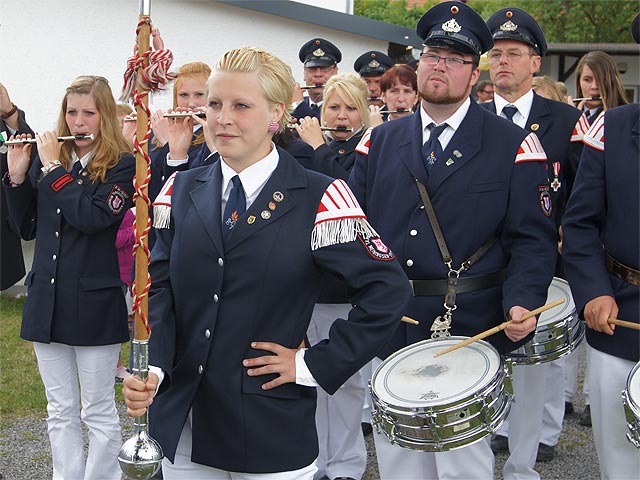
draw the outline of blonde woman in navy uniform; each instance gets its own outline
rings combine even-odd
[[[311,158],[298,160],[304,167],[346,181],[352,168],[356,153],[355,149],[362,138],[369,121],[367,97],[367,85],[363,79],[352,73],[341,73],[327,80],[321,114],[322,122],[324,126],[352,128],[352,132],[327,132],[326,138],[320,128],[320,124],[315,118],[305,117],[296,128],[300,138],[314,149]],[[361,426],[362,406],[365,400],[367,378],[359,372],[346,381],[335,394],[331,395],[319,389],[316,413],[316,424],[319,440],[318,471],[315,478],[361,478],[365,471],[367,453]],[[351,307],[345,284],[328,274],[314,310],[308,333],[309,342],[315,343],[327,338],[333,322],[338,318],[346,318]],[[325,138],[331,139],[328,144]]]
[[[126,308],[115,242],[119,226],[132,201],[135,160],[119,127],[113,95],[106,78],[94,76],[80,76],[66,89],[56,131],[36,135],[38,157],[28,172],[30,146],[11,146],[8,153],[9,174],[3,179],[9,210],[24,240],[36,239],[33,267],[27,278],[28,294],[23,313],[21,337],[33,343],[48,402],[48,431],[51,443],[54,479],[120,479],[121,473],[117,460],[121,436],[114,395],[115,372],[121,344],[129,339]],[[59,143],[56,136],[94,134],[94,139]],[[89,450],[85,464],[81,418],[89,430]]]
[[[556,236],[551,214],[545,165],[546,157],[536,136],[480,107],[469,95],[479,76],[479,56],[493,45],[491,33],[481,16],[461,1],[442,2],[430,9],[418,23],[417,32],[424,41],[418,71],[418,85],[422,103],[415,114],[380,125],[372,130],[370,141],[357,158],[348,183],[373,225],[390,244],[413,284],[415,292],[406,314],[419,321],[420,325],[400,325],[393,339],[379,355],[382,359],[399,349],[430,337],[437,316],[443,315],[449,270],[443,259],[417,187],[417,180],[425,185],[453,260],[451,268],[457,268],[490,239],[495,239],[480,259],[460,275],[457,289],[466,284],[465,291],[458,291],[451,326],[451,335],[471,336],[498,325],[506,317],[514,322],[505,331],[487,338],[503,354],[527,342],[536,326],[536,318],[520,321],[525,312],[544,304],[556,259]],[[382,479],[493,478],[494,458],[487,439],[454,451],[434,453],[408,450],[389,443],[386,437],[375,433],[376,451]],[[437,140],[431,137],[440,130]]]
[[[221,159],[209,167],[179,172],[168,181],[158,198],[155,222],[158,231],[150,268],[152,279],[149,304],[151,324],[150,363],[153,367],[146,384],[134,376],[125,379],[123,391],[130,415],[139,416],[150,404],[150,430],[164,450],[163,473],[165,479],[313,479],[318,447],[314,418],[317,386],[332,394],[383,347],[398,323],[410,294],[407,281],[392,252],[382,244],[344,182],[304,169],[293,157],[274,145],[271,138],[291,121],[285,107],[290,104],[294,84],[290,68],[275,56],[257,48],[246,47],[227,52],[219,60],[208,82],[207,124]],[[329,338],[305,349],[301,347],[325,273],[344,280],[352,307],[347,318],[334,321]]]

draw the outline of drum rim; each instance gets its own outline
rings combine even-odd
[[[628,375],[625,389],[626,395],[629,405],[637,415],[636,416],[640,417],[640,399],[635,399],[632,395],[632,391],[631,387],[632,381],[635,383],[637,382],[640,388],[640,362],[638,362],[631,370]],[[638,418],[639,423],[640,422],[640,418]]]

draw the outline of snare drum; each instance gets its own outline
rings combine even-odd
[[[386,435],[391,442],[406,448],[431,452],[449,451],[473,444],[494,432],[504,421],[509,411],[513,395],[510,377],[510,366],[488,342],[480,341],[434,359],[434,354],[468,337],[448,337],[422,341],[399,350],[385,360],[375,371],[370,382],[373,405],[372,413],[374,425]]]
[[[547,304],[564,298],[564,303],[541,314],[539,318],[534,336],[527,344],[511,352],[507,355],[513,363],[520,365],[534,365],[544,363],[558,359],[566,355],[578,347],[584,337],[585,329],[584,323],[579,319],[568,282],[563,279],[554,277],[548,289]]]
[[[640,362],[634,366],[629,375],[627,381],[626,388],[622,393],[625,415],[629,432],[626,434],[627,438],[635,447],[640,448]]]

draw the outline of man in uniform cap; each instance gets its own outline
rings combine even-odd
[[[328,79],[338,73],[338,64],[342,59],[342,55],[339,49],[333,43],[321,38],[314,38],[303,45],[299,52],[299,59],[304,65],[304,80],[307,86],[318,86],[307,90],[308,96],[303,96],[303,91],[297,83],[294,89],[293,104],[294,109],[292,116],[298,120],[307,116],[316,117],[319,121],[323,95],[324,85]]]
[[[395,64],[393,59],[381,52],[377,51],[368,51],[358,57],[354,63],[354,69],[366,82],[369,93],[369,101],[370,105],[382,106],[381,93],[381,78],[384,73]]]
[[[483,107],[511,121],[520,127],[537,135],[547,156],[548,187],[556,228],[559,228],[575,173],[571,167],[577,165],[582,149],[582,141],[572,141],[572,134],[580,116],[580,111],[567,104],[550,100],[537,95],[532,89],[533,76],[540,68],[541,58],[547,52],[547,45],[543,32],[533,17],[521,9],[510,7],[499,10],[486,21],[492,33],[494,45],[488,53],[490,76],[494,86],[494,97],[492,101],[483,103]],[[555,447],[561,432],[564,413],[564,359],[538,365],[515,365],[513,372],[516,400],[508,419],[499,430],[499,434],[491,444],[495,451],[507,450],[507,435],[511,454],[504,467],[504,478],[540,478],[534,467],[537,456],[542,460],[552,460]],[[563,276],[560,262],[555,276]]]
[[[586,330],[589,392],[593,436],[603,479],[637,479],[640,472],[640,458],[637,431],[633,437],[626,422],[633,422],[633,412],[627,407],[629,400],[625,399],[625,411],[621,405],[620,392],[624,390],[627,396],[634,390],[627,391],[627,378],[637,382],[638,372],[630,375],[640,358],[640,331],[609,324],[609,318],[617,318],[640,324],[640,208],[639,169],[640,104],[634,103],[608,109],[596,119],[583,139],[585,145],[578,169],[572,194],[562,223],[564,234],[563,250],[567,276],[572,289],[577,311],[587,324]],[[640,43],[639,15],[633,20],[631,32],[636,43]],[[635,447],[627,438],[636,440]]]
[[[500,353],[506,353],[525,343],[536,327],[535,318],[521,320],[526,312],[545,303],[547,287],[552,279],[556,255],[556,236],[545,188],[548,184],[545,165],[546,157],[535,136],[482,108],[469,96],[479,77],[479,57],[493,46],[491,34],[482,18],[463,2],[452,1],[435,5],[419,21],[416,32],[424,40],[418,71],[418,89],[422,99],[420,107],[414,114],[383,124],[373,129],[369,140],[361,144],[349,181],[352,190],[375,228],[395,252],[413,286],[414,296],[404,314],[419,321],[419,325],[402,324],[379,357],[384,358],[399,349],[433,336],[452,335],[472,336],[497,325],[506,317],[513,321],[505,330],[488,338]],[[385,436],[376,433],[375,440],[381,478],[423,479],[428,478],[493,478],[494,459],[487,437],[458,450],[434,453],[407,449],[390,443]],[[436,235],[426,212],[431,203],[442,235]],[[438,245],[446,242],[452,260],[446,263]]]

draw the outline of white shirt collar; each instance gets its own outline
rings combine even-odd
[[[443,150],[446,149],[449,142],[461,124],[469,110],[471,103],[470,97],[469,96],[451,116],[442,123],[446,123],[448,125],[438,138]],[[434,123],[438,125],[425,110],[421,103],[420,112],[423,129],[423,144],[429,139],[430,133],[427,127],[429,124]]]
[[[530,90],[514,102],[509,102],[499,95],[497,91],[494,94],[494,98],[496,109],[496,113],[500,117],[505,106],[512,105],[516,107],[518,111],[513,118],[514,123],[523,128],[526,126],[526,122],[529,116],[531,109],[534,96],[533,90]]]
[[[90,152],[86,154],[81,158],[78,157],[76,152],[72,150],[71,159],[71,166],[73,166],[74,165],[76,161],[80,161],[83,169],[86,168],[86,167],[89,162],[91,158],[92,152]]]
[[[220,162],[222,174],[222,199],[224,203],[228,199],[232,186],[231,180],[235,175],[239,175],[245,194],[247,198],[246,207],[248,209],[260,192],[278,165],[279,159],[279,155],[274,143],[272,141],[270,153],[262,159],[248,167],[238,174],[227,164],[222,157]]]

